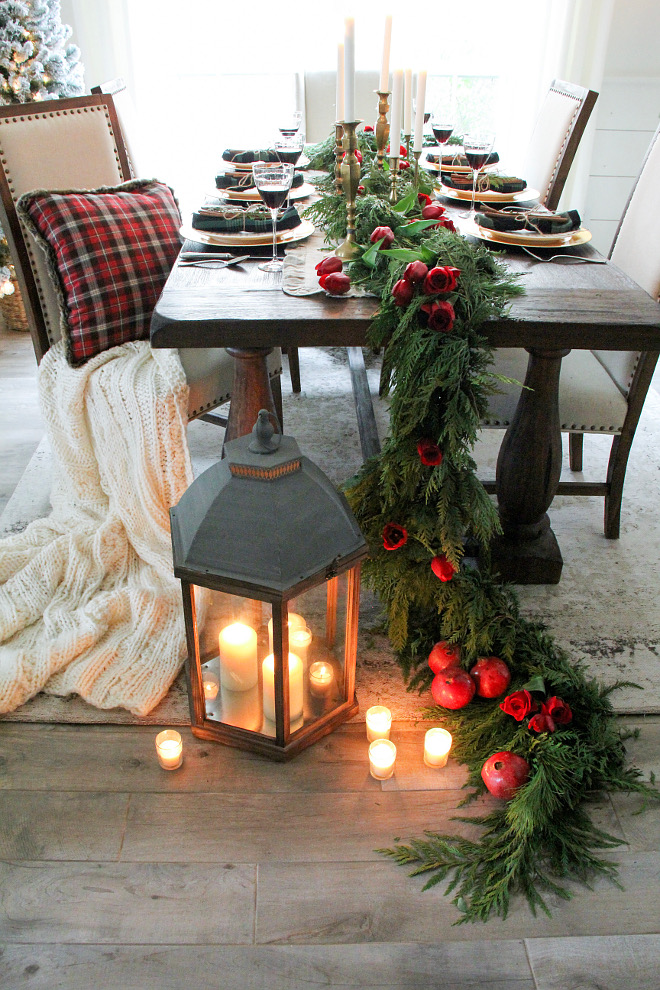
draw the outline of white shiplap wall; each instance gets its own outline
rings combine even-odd
[[[652,77],[605,77],[596,106],[597,112],[589,179],[585,207],[584,225],[593,232],[593,245],[603,253],[607,253],[623,210],[651,139],[660,119],[660,75]]]

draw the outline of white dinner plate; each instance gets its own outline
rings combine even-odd
[[[260,202],[260,196],[255,187],[251,187],[242,192],[232,191],[217,188],[212,191],[207,191],[206,195],[210,198],[221,199],[235,201]],[[304,183],[300,186],[291,190],[290,197],[293,202],[311,196],[315,191],[314,187],[308,183]]]
[[[181,237],[199,243],[212,246],[220,246],[267,245],[272,243],[272,233],[255,233],[241,232],[226,234],[198,230],[188,224],[181,227],[179,233]],[[294,243],[305,239],[315,232],[315,226],[309,221],[303,221],[300,226],[277,233],[277,244]]]
[[[540,234],[529,231],[496,231],[470,223],[461,226],[461,233],[470,234],[487,242],[504,245],[526,246],[540,248],[566,248],[578,246],[587,243],[593,237],[590,231],[582,228],[561,234]]]

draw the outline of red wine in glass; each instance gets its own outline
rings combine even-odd
[[[279,130],[283,137],[288,138],[292,137],[298,132],[298,127],[280,127]]]
[[[439,145],[445,145],[453,133],[453,125],[438,125],[432,124],[432,130],[436,140]]]
[[[289,186],[283,185],[281,187],[268,185],[270,186],[259,189],[260,196],[265,204],[272,210],[277,210],[286,201],[289,190]]]
[[[465,156],[473,173],[471,207],[467,216],[474,220],[475,212],[476,186],[478,173],[484,166],[491,154],[494,142],[494,135],[490,132],[474,132],[470,134],[465,134],[463,140]]]
[[[483,168],[490,155],[490,151],[480,151],[478,152],[465,150],[465,156],[471,169],[477,172]]]
[[[302,153],[302,146],[290,146],[284,147],[276,146],[274,150],[277,156],[278,160],[295,166],[297,163]]]
[[[283,266],[283,261],[277,257],[277,215],[278,209],[287,198],[293,178],[294,168],[292,164],[286,163],[267,163],[259,162],[252,165],[252,173],[255,185],[262,200],[270,210],[272,221],[272,235],[273,251],[272,260],[264,264],[258,265],[260,269],[269,272],[280,272]]]

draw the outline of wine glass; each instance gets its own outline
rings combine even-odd
[[[442,159],[445,152],[447,143],[453,132],[454,128],[454,124],[448,121],[447,117],[441,116],[434,114],[431,121],[431,126],[434,138],[439,146],[438,164],[441,173],[442,169]]]
[[[303,151],[303,144],[302,139],[297,135],[292,136],[294,137],[275,142],[272,149],[279,162],[288,163],[295,167]],[[287,198],[287,209],[290,205],[290,189]]]
[[[278,210],[287,198],[293,178],[294,166],[286,162],[270,163],[257,162],[252,165],[252,171],[254,182],[262,200],[271,211],[273,239],[273,255],[271,261],[258,266],[260,270],[271,272],[280,272],[283,266],[283,261],[277,257],[277,229],[276,225]]]
[[[494,134],[490,132],[471,132],[464,135],[463,143],[465,157],[473,173],[472,194],[470,211],[463,215],[473,220],[475,216],[476,183],[478,173],[486,163],[492,151],[494,143]]]
[[[285,138],[293,137],[298,131],[300,127],[302,119],[302,111],[294,111],[289,117],[285,119],[283,123],[279,128],[281,135]]]

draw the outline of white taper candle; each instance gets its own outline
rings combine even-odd
[[[379,87],[380,92],[389,92],[389,66],[391,42],[392,24],[392,15],[386,15],[385,22],[384,39],[382,64]]]
[[[354,31],[355,25],[354,18],[348,16],[345,20],[344,63],[344,119],[348,121],[355,121],[355,44]]]
[[[390,157],[399,157],[399,151],[401,131],[401,115],[403,88],[403,70],[398,69],[393,71],[393,79],[391,103],[390,149]]]
[[[403,129],[404,135],[412,135],[412,69],[405,69],[404,74],[404,106]]]
[[[335,120],[340,121],[344,120],[344,42],[338,44],[337,70],[336,91],[336,115]]]
[[[425,106],[425,98],[427,74],[426,70],[418,71],[416,98],[416,112],[413,151],[418,152],[422,152],[423,142],[424,116]]]

